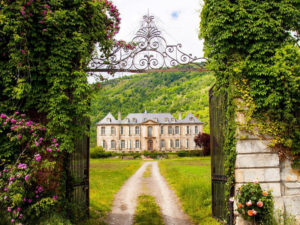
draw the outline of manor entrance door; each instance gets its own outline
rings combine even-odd
[[[148,140],[148,151],[153,151],[153,141],[152,140]]]

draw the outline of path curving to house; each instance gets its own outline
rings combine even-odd
[[[190,219],[182,210],[176,194],[171,190],[163,176],[160,173],[158,166],[158,162],[154,161],[152,162],[145,162],[136,172],[136,173],[127,180],[115,197],[112,209],[108,217],[107,222],[110,225],[132,225],[136,207],[137,203],[137,199],[139,195],[144,194],[151,195],[155,197],[157,203],[160,207],[162,215],[165,225],[191,225]],[[142,176],[149,166],[151,167],[151,175],[147,177]]]

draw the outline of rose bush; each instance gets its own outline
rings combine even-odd
[[[1,223],[5,224],[10,223],[15,224],[30,223],[30,221],[34,221],[42,215],[50,211],[57,211],[60,207],[58,200],[62,197],[61,184],[63,168],[63,155],[59,147],[58,140],[47,133],[46,127],[32,121],[26,119],[24,114],[19,114],[17,111],[14,115],[8,116],[4,114],[0,114],[0,130],[1,138],[7,139],[8,148],[1,148],[0,160],[0,209]]]
[[[273,199],[271,191],[264,191],[258,182],[254,182],[252,183],[248,183],[240,187],[238,191],[237,198],[237,211],[241,214],[243,218],[249,221],[252,221],[257,224],[272,224],[273,218]]]

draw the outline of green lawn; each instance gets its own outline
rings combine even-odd
[[[181,201],[183,209],[192,219],[195,223],[199,224],[208,225],[219,224],[216,220],[212,218],[211,211],[211,180],[210,157],[192,157],[190,158],[180,158],[164,160],[160,161],[159,164],[160,170],[162,174],[167,180],[170,185],[175,191],[177,195]]]
[[[138,199],[136,211],[134,218],[134,225],[164,225],[163,219],[161,215],[160,209],[156,202],[154,197],[152,196],[146,195],[142,195],[138,197]]]
[[[103,221],[110,210],[113,202],[114,196],[119,190],[124,183],[141,165],[144,162],[140,160],[131,160],[109,159],[91,159],[90,164],[90,207],[91,217],[88,221],[84,221],[81,225],[96,225],[105,224]]]

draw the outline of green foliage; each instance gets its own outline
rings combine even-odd
[[[136,212],[134,216],[134,225],[150,225],[148,224],[157,225],[164,225],[164,223],[159,206],[157,204],[154,197],[152,196],[146,195],[142,195],[138,197],[137,201],[137,205]]]
[[[237,198],[237,204],[238,212],[242,215],[244,219],[257,222],[259,224],[270,225],[274,225],[273,212],[274,205],[273,198],[271,192],[263,191],[259,183],[248,183],[241,186],[238,191]]]
[[[186,150],[182,150],[175,153],[180,157],[191,157],[204,156],[203,151],[201,150],[192,150],[188,151]]]
[[[32,120],[46,125],[61,143],[61,149],[71,152],[74,148],[74,141],[78,136],[82,135],[90,109],[89,105],[91,89],[87,81],[86,67],[90,60],[95,45],[98,41],[101,50],[107,53],[112,45],[112,40],[107,38],[110,33],[111,26],[115,23],[115,19],[106,13],[110,9],[101,1],[84,0],[72,1],[61,1],[57,0],[49,1],[44,0],[36,1],[27,1],[19,0],[15,1],[0,1],[0,99],[0,112],[9,113],[19,110],[26,113]]]
[[[296,163],[300,153],[299,110],[300,100],[299,91],[300,87],[299,72],[300,53],[298,44],[300,21],[299,1],[295,0],[287,1],[282,0],[276,1],[264,1],[242,0],[235,1],[221,0],[205,0],[201,15],[200,33],[199,37],[204,39],[204,46],[205,54],[208,59],[208,68],[213,71],[216,78],[215,94],[228,96],[222,107],[226,110],[224,130],[225,173],[227,177],[226,190],[226,202],[233,193],[232,189],[234,184],[234,167],[236,155],[235,149],[236,143],[236,130],[237,126],[235,119],[237,109],[234,100],[240,97],[245,104],[247,124],[244,128],[251,133],[255,130],[251,123],[256,120],[255,126],[261,135],[267,134],[274,137],[273,145],[279,152],[293,152],[292,158]],[[290,154],[282,153],[283,157]]]
[[[138,75],[134,75],[103,82],[102,88],[95,96],[92,101],[92,115],[91,120],[92,124],[90,136],[91,136],[91,145],[96,145],[96,128],[95,124],[110,112],[117,118],[118,111],[122,112],[123,117],[129,113],[142,113],[146,110],[149,112],[171,112],[176,118],[179,112],[184,112],[183,117],[189,112],[199,115],[199,119],[204,122],[204,130],[208,132],[209,128],[208,124],[209,118],[208,113],[209,109],[208,92],[209,88],[213,85],[215,78],[210,73],[190,72],[183,73],[181,72],[171,73],[153,73]]]
[[[68,220],[64,218],[60,215],[59,214],[55,214],[51,213],[51,215],[47,216],[41,218],[37,224],[40,225],[72,225],[72,223]]]
[[[300,98],[299,94],[300,84],[299,78],[300,70],[300,54],[297,37],[293,36],[292,31],[299,35],[299,23],[300,15],[299,4],[296,0],[290,1],[269,1],[257,2],[252,0],[240,1],[231,1],[223,0],[219,1],[206,0],[201,15],[201,28],[200,37],[205,38],[205,52],[209,59],[209,68],[215,72],[217,82],[217,86],[225,85],[227,87],[231,84],[243,84],[237,92],[249,88],[249,96],[238,93],[236,95],[246,101],[250,95],[253,100],[254,109],[251,116],[252,117],[265,124],[260,131],[264,134],[274,135],[276,148],[290,148],[296,157],[300,152],[299,137],[299,104]],[[246,79],[246,83],[241,81]]]

